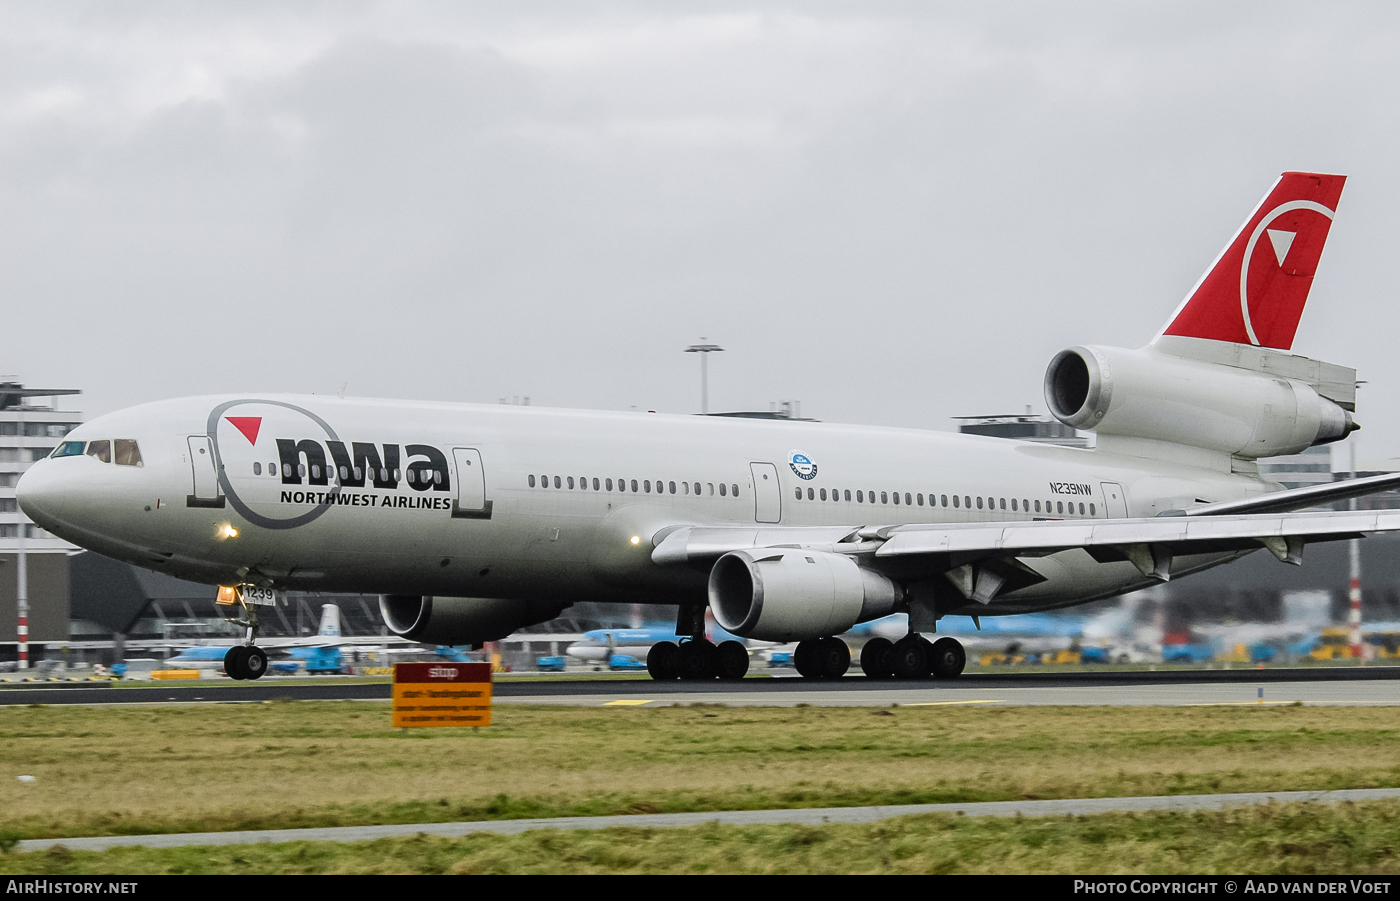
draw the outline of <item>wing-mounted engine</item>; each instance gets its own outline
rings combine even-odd
[[[713,566],[709,581],[709,602],[717,622],[725,629],[739,636],[770,641],[794,641],[839,634],[855,624],[893,613],[903,600],[903,590],[884,575],[859,566],[851,556],[804,549],[773,548],[734,551],[723,555]]]
[[[1061,351],[1051,362],[1045,375],[1045,397],[1051,413],[1064,424],[1104,436],[1144,439],[1191,446],[1250,459],[1294,453],[1311,446],[1341,440],[1359,427],[1353,419],[1355,370],[1266,349],[1192,338],[1166,337],[1138,350],[1098,346],[1078,346]]]
[[[410,595],[382,595],[380,599],[380,610],[387,628],[396,635],[419,643],[447,645],[474,645],[502,639],[521,628],[554,619],[568,604],[555,601],[445,597]]]

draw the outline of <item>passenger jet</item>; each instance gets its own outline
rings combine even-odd
[[[1397,474],[1287,491],[1259,475],[1256,460],[1342,439],[1354,430],[1356,371],[1289,352],[1345,180],[1343,176],[1285,172],[1157,335],[1145,347],[1074,346],[1051,359],[1043,383],[1048,408],[1061,422],[1096,435],[1093,448],[1071,448],[940,432],[823,423],[329,397],[240,394],[152,402],[86,422],[23,476],[17,491],[23,512],[54,535],[108,556],[221,588],[246,627],[244,644],[229,652],[229,673],[254,679],[266,669],[266,654],[256,646],[258,605],[289,589],[378,594],[386,626],[400,637],[431,644],[478,644],[552,618],[579,600],[679,605],[678,642],[656,643],[646,661],[654,679],[739,678],[749,659],[738,641],[714,645],[704,637],[705,611],[734,636],[798,644],[796,666],[806,678],[840,678],[851,664],[848,647],[835,636],[858,624],[903,611],[909,633],[866,643],[859,664],[868,678],[955,677],[966,663],[960,642],[935,634],[943,616],[986,617],[1059,608],[1122,594],[1265,550],[1284,563],[1300,564],[1306,544],[1400,529],[1400,512],[1296,512],[1399,485]]]

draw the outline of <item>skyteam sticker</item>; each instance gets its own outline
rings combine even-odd
[[[804,480],[810,480],[815,478],[818,470],[817,466],[810,457],[799,451],[794,450],[789,453],[788,461],[790,468],[800,478]]]

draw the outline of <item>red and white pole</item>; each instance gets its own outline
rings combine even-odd
[[[17,636],[18,658],[17,669],[28,670],[28,617],[26,540],[27,524],[22,520],[19,525],[19,537],[17,559]]]

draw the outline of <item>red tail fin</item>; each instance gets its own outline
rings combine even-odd
[[[1161,334],[1202,338],[1288,350],[1292,344],[1346,177],[1286,171],[1169,321]]]

